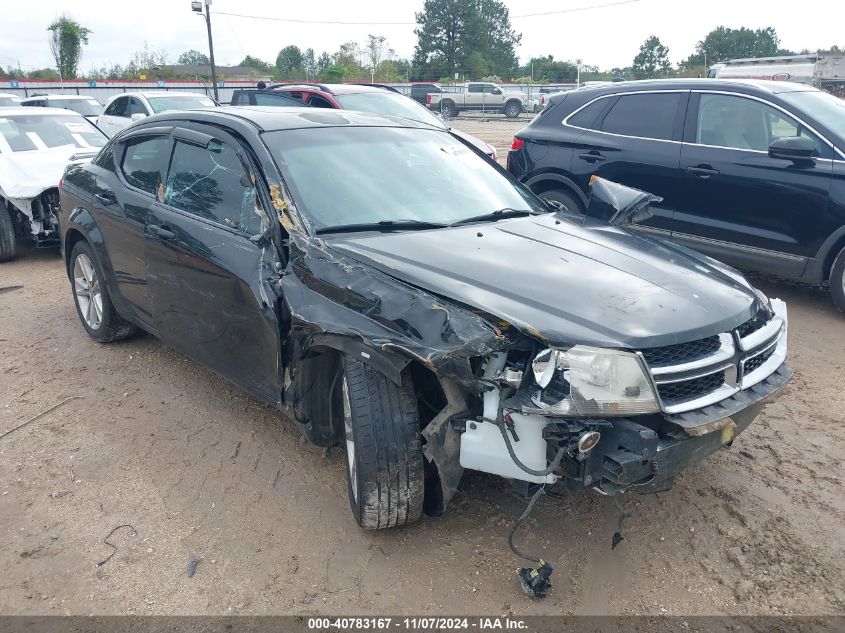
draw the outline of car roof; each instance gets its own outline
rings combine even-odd
[[[318,84],[302,83],[297,84],[289,84],[275,85],[270,89],[279,91],[300,90],[322,91],[331,94],[382,93],[393,92],[385,88],[370,85],[350,84],[326,84],[322,83]]]
[[[169,111],[143,119],[144,123],[151,122],[180,121],[193,121],[202,123],[235,124],[247,123],[258,132],[325,127],[394,127],[433,130],[431,126],[405,118],[335,109],[319,109],[308,107],[298,107],[282,108],[266,106],[223,106],[219,107],[187,111]]]
[[[44,99],[49,100],[53,99],[70,100],[95,100],[96,97],[84,95],[74,95],[52,94],[42,94],[44,95],[32,96],[22,100],[27,101],[40,100]]]
[[[15,107],[11,108],[3,108],[2,112],[0,116],[4,117],[16,115],[34,116],[76,116],[84,119],[84,116],[74,111],[62,108],[55,108],[45,107],[41,108],[25,107]]]
[[[120,97],[129,96],[140,96],[145,98],[154,97],[185,96],[196,96],[210,98],[212,98],[203,93],[188,91],[175,91],[156,90],[152,91],[133,91],[116,94],[109,98],[109,102],[110,102]]]
[[[594,94],[667,89],[727,89],[752,93],[775,93],[817,90],[814,87],[794,82],[745,79],[684,78],[675,79],[641,80],[610,83],[601,85],[581,87],[577,91],[582,94],[588,92]]]

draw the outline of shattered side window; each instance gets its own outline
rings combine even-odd
[[[216,141],[212,141],[207,148],[177,140],[172,157],[166,185],[164,202],[173,207],[192,214],[242,231],[250,235],[257,234],[261,232],[260,209],[255,188],[235,151]]]
[[[122,163],[122,169],[127,182],[132,186],[152,195],[156,194],[157,189],[162,180],[161,166],[163,161],[163,153],[169,148],[169,136],[154,136],[131,141],[127,145]]]

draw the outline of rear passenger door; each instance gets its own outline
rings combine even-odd
[[[94,192],[92,202],[92,210],[107,248],[118,294],[113,299],[123,310],[149,326],[153,326],[145,265],[145,227],[149,210],[154,204],[164,181],[170,150],[170,126],[156,126],[136,131],[105,148],[93,162],[91,170],[94,175]]]
[[[272,254],[255,239],[262,231],[262,218],[267,222],[263,209],[269,208],[267,191],[259,192],[248,152],[231,136],[215,128],[194,124],[175,128],[172,154],[161,201],[150,210],[146,228],[146,266],[156,328],[162,341],[275,404],[280,401],[279,333],[275,306],[268,297],[265,285],[272,274]]]
[[[661,196],[663,201],[651,207],[654,217],[640,224],[668,237],[670,233],[672,213],[684,195],[679,167],[683,124],[689,92],[677,90],[627,93],[599,98],[567,117],[564,124],[585,130],[575,143],[571,172],[575,181],[585,193],[589,194],[589,179],[594,175]]]

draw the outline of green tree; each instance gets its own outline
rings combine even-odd
[[[203,65],[209,65],[210,63],[209,57],[203,53],[194,49],[191,49],[180,54],[177,59],[177,63],[181,65],[192,65],[196,66]]]
[[[525,77],[533,77],[533,81],[543,83],[574,83],[577,78],[577,67],[573,62],[555,60],[551,54],[545,57],[536,57],[529,60],[528,63],[520,68],[520,74]]]
[[[50,49],[61,77],[68,79],[76,77],[78,64],[82,54],[82,46],[88,44],[88,37],[92,30],[82,26],[77,22],[67,16],[63,15],[52,23],[47,29],[50,33],[49,42]]]
[[[268,75],[272,75],[275,69],[272,65],[256,57],[250,55],[246,55],[239,65],[242,66],[254,69],[260,74]]]
[[[522,37],[511,28],[507,6],[499,0],[426,0],[422,11],[416,14],[418,42],[415,49],[413,64],[417,78],[433,78],[453,75],[458,72],[471,73],[483,67],[489,72],[501,75],[508,75],[518,67],[515,49]],[[477,52],[483,60],[483,65],[478,63],[478,57],[472,54]],[[474,68],[468,68],[471,55]]]
[[[281,49],[278,54],[275,63],[279,78],[286,79],[297,79],[304,75],[304,70],[303,66],[304,60],[302,51],[297,45],[290,45]]]
[[[322,52],[318,59],[316,63],[317,73],[321,72],[325,69],[332,65],[332,57],[326,52]]]
[[[318,72],[317,60],[316,60],[314,48],[307,48],[303,54],[303,64],[307,81],[308,80],[313,80],[316,76]]]
[[[633,60],[632,69],[635,75],[639,78],[652,78],[665,76],[671,71],[671,65],[668,56],[669,51],[667,47],[662,44],[657,36],[651,35],[641,46],[639,52]]]
[[[388,51],[386,36],[377,36],[370,34],[364,50],[367,62],[369,63],[371,73],[375,74]]]
[[[781,48],[779,37],[773,27],[760,28],[755,30],[743,27],[736,29],[720,26],[706,34],[704,39],[697,43],[695,53],[679,64],[680,70],[703,69],[706,73],[705,60],[707,66],[732,59],[763,57],[793,54],[789,51]]]

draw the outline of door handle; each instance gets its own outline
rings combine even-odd
[[[696,166],[687,167],[686,171],[696,177],[702,179],[707,179],[711,176],[720,174],[719,170],[714,169],[709,165],[700,165]]]
[[[107,206],[115,203],[116,199],[114,193],[109,191],[105,193],[95,193],[94,196],[98,201]]]
[[[593,163],[602,161],[606,160],[606,157],[598,151],[589,151],[591,152],[579,153],[579,158],[587,162]]]
[[[156,225],[147,225],[150,232],[165,240],[174,238],[176,234],[166,226]]]

